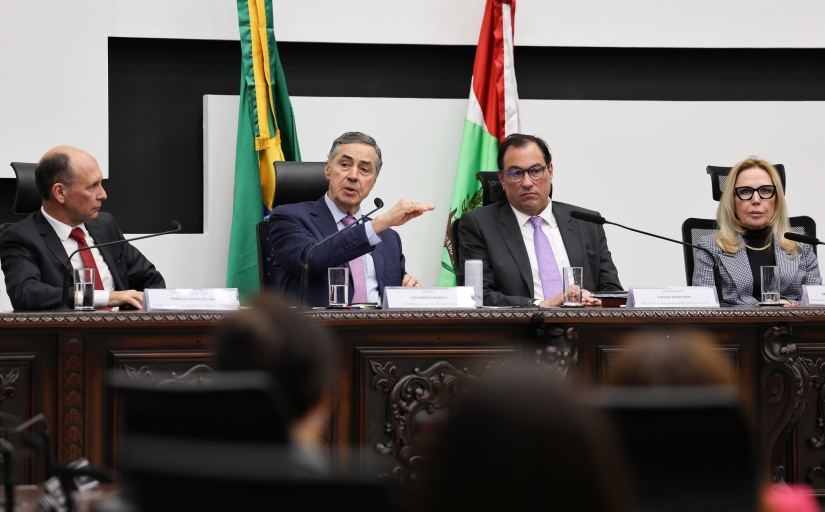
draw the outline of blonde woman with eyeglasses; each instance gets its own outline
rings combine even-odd
[[[818,285],[822,283],[817,258],[810,245],[797,243],[783,238],[790,229],[786,203],[779,174],[771,164],[752,156],[733,167],[728,176],[717,211],[716,220],[720,230],[718,234],[702,237],[697,243],[712,252],[721,273],[722,303],[739,305],[757,305],[761,298],[761,283],[760,270],[762,266],[778,266],[780,270],[780,295],[783,305],[797,304],[802,295],[804,285]],[[706,252],[694,250],[695,265],[693,279],[693,286],[714,286],[712,262]]]

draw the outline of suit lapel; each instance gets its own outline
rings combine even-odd
[[[533,278],[529,258],[521,232],[521,228],[518,223],[509,203],[505,201],[500,203],[501,209],[498,228],[501,235],[516,264],[525,283],[532,296],[534,295]]]
[[[44,243],[49,250],[64,268],[68,262],[68,255],[60,240],[52,227],[39,210],[35,215],[34,219]]]
[[[587,267],[582,246],[584,239],[575,229],[575,224],[569,214],[569,209],[557,202],[552,202],[552,212],[556,220],[568,259],[572,267]]]
[[[115,290],[125,290],[129,288],[126,284],[128,281],[128,275],[120,275],[117,271],[117,256],[123,253],[123,248],[118,245],[114,245],[100,248],[98,250],[103,258],[115,282]],[[95,244],[99,244],[117,240],[114,236],[107,236],[103,227],[99,221],[94,220],[83,223],[93,239]]]
[[[753,276],[743,240],[743,245],[741,249],[735,253],[728,253],[721,250],[720,266],[723,267],[731,278],[730,281],[735,288],[738,296],[753,296]]]
[[[324,197],[323,196],[314,203],[310,211],[312,221],[321,234],[323,238],[329,236],[338,231],[338,229],[334,219],[326,204]]]
[[[383,249],[385,245],[384,243],[379,243],[372,247],[372,258],[375,269],[379,292],[383,294],[383,292],[385,285],[383,281],[384,271],[384,258]]]

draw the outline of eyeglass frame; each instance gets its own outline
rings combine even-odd
[[[777,189],[776,185],[770,184],[772,185],[762,185],[757,188],[749,187],[750,186],[736,187],[734,189],[734,193],[736,197],[740,200],[744,201],[748,201],[753,199],[754,193],[757,193],[762,200],[767,200],[773,198],[776,194]],[[763,196],[759,191],[764,188],[771,188],[772,191],[768,197]],[[740,191],[750,189],[749,197],[745,198],[740,195]]]
[[[498,171],[502,173],[507,176],[511,183],[520,183],[523,181],[525,173],[529,175],[532,181],[539,181],[543,180],[545,176],[545,172],[548,170],[549,164],[542,166],[534,166],[528,169],[512,168],[506,171],[502,169]],[[538,168],[542,168],[541,175],[537,177],[533,177],[530,171]],[[511,172],[521,172],[521,179],[515,180],[511,174]]]

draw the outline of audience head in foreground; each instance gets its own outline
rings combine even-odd
[[[720,230],[718,234],[702,237],[697,244],[710,250],[720,270],[723,297],[719,299],[728,304],[754,305],[762,300],[761,266],[780,266],[780,297],[785,304],[797,303],[802,295],[803,285],[818,285],[822,282],[817,259],[810,245],[797,243],[784,238],[784,234],[790,230],[789,216],[779,174],[771,164],[754,156],[740,162],[732,168],[727,178],[717,210],[716,219]],[[694,286],[714,286],[714,281],[711,257],[703,251],[694,251],[695,263],[693,281]]]
[[[638,386],[643,387],[666,386],[722,386],[735,384],[731,375],[731,369],[714,345],[711,338],[705,332],[690,330],[667,332],[657,330],[648,332],[629,341],[609,376],[609,383],[616,386]]]
[[[81,247],[123,240],[123,235],[112,216],[99,210],[107,196],[102,184],[103,174],[96,160],[87,152],[68,146],[59,146],[50,150],[42,157],[35,170],[35,181],[42,200],[42,208],[4,231],[0,237],[0,263],[5,276],[7,291],[15,310],[35,310],[52,309],[60,306],[63,281],[63,271],[70,253]],[[71,264],[73,268],[95,268],[94,308],[121,306],[141,309],[144,289],[165,287],[164,279],[151,263],[129,242],[80,252],[72,257]]]
[[[329,183],[328,191],[319,200],[292,204],[283,204],[275,208],[269,218],[270,234],[276,264],[275,281],[279,289],[296,299],[301,296],[301,276],[305,260],[309,255],[308,268],[307,306],[324,307],[329,306],[328,268],[349,266],[351,277],[349,303],[381,303],[385,286],[423,286],[416,278],[406,272],[400,237],[393,229],[435,208],[430,204],[403,199],[387,211],[373,218],[369,218],[309,253],[310,249],[320,241],[358,222],[366,212],[360,206],[373,189],[383,165],[382,153],[374,138],[360,132],[346,132],[333,141],[325,166],[325,176]]]
[[[324,327],[291,308],[284,300],[273,295],[263,294],[254,299],[249,309],[244,309],[233,315],[224,323],[218,335],[216,359],[219,371],[233,371],[259,370],[267,372],[281,385],[290,399],[294,417],[289,433],[293,443],[309,448],[314,447],[326,427],[325,419],[328,413],[334,351],[332,334]]]
[[[545,377],[525,374],[495,379],[472,390],[466,401],[454,404],[452,414],[441,432],[428,481],[428,508],[436,510],[556,510],[589,512],[629,510],[628,484],[608,419],[594,409],[584,407]]]
[[[581,211],[592,214],[598,213],[550,199],[554,170],[548,145],[540,137],[516,133],[506,137],[498,151],[498,177],[507,199],[463,214],[459,220],[459,255],[462,267],[465,260],[482,260],[484,265],[484,304],[490,306],[515,306],[534,305],[542,307],[559,306],[563,301],[561,271],[564,267],[583,267],[583,303],[588,306],[601,304],[592,291],[622,290],[602,226],[573,219],[570,212]]]

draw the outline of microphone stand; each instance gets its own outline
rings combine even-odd
[[[374,202],[377,208],[361,216],[357,221],[325,238],[313,245],[308,251],[305,257],[301,278],[301,307],[307,307],[306,300],[307,300],[309,271],[309,259],[311,254],[316,248],[351,228],[352,228],[368,218],[368,216],[374,213],[384,206],[382,199],[376,198]]]
[[[710,256],[714,278],[715,287],[720,305],[723,303],[723,298],[721,284],[721,274],[717,263],[711,251],[705,248],[695,245],[632,228],[616,223],[608,221],[602,217],[581,212],[575,211],[571,213],[571,217],[588,222],[599,224],[607,224],[616,226],[630,231],[657,238],[704,251]]]
[[[64,268],[63,277],[63,284],[61,306],[54,311],[74,311],[68,306],[69,302],[70,290],[72,286],[72,281],[70,270],[72,268],[71,260],[74,255],[85,250],[130,242],[153,237],[179,232],[182,228],[181,224],[177,221],[173,221],[174,229],[169,231],[120,240],[79,248],[70,254],[67,263]]]

